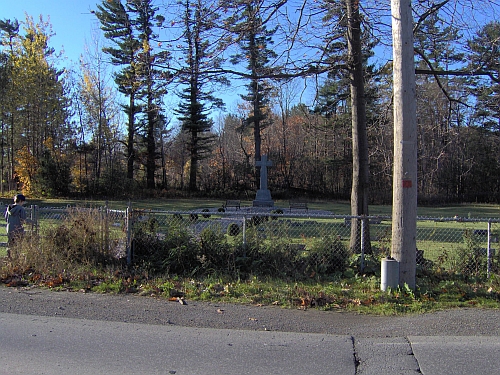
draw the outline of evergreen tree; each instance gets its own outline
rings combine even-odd
[[[348,0],[343,3],[324,1],[321,6],[326,13],[323,21],[324,27],[329,31],[325,35],[323,53],[325,57],[325,61],[331,63],[331,69],[328,75],[330,79],[340,81],[338,96],[340,98],[348,96],[350,100],[352,139],[352,178],[351,201],[351,212],[352,216],[368,215],[369,191],[369,174],[367,119],[366,107],[368,95],[364,86],[373,70],[367,63],[368,59],[373,53],[374,44],[369,32],[369,24],[363,20],[358,1]],[[361,230],[359,221],[355,220],[351,226],[351,234],[350,247],[354,252],[359,250]],[[363,238],[369,239],[369,229],[367,224]],[[368,250],[369,244],[364,248]],[[347,93],[346,87],[350,87]]]
[[[137,31],[137,37],[141,47],[138,53],[138,65],[139,79],[141,83],[141,89],[138,93],[139,98],[143,102],[142,106],[145,126],[142,130],[144,136],[146,147],[146,176],[147,188],[151,189],[155,187],[155,179],[157,152],[157,146],[156,142],[158,131],[162,126],[161,110],[163,97],[166,92],[166,84],[170,78],[170,74],[162,70],[159,66],[166,66],[170,58],[170,52],[166,51],[155,52],[154,43],[158,35],[152,31],[154,27],[163,27],[164,17],[156,14],[160,8],[153,6],[153,0],[132,0],[127,2],[127,7],[130,13],[135,15],[133,23],[134,27]]]
[[[279,70],[274,64],[277,54],[271,47],[273,43],[272,37],[276,33],[276,28],[268,30],[261,12],[264,0],[240,0],[233,2],[229,2],[234,11],[234,15],[225,23],[233,25],[231,30],[235,35],[241,52],[232,56],[232,64],[246,63],[246,68],[249,73],[249,81],[246,94],[241,95],[241,99],[251,104],[250,114],[244,121],[243,126],[253,128],[255,151],[255,161],[261,161],[261,134],[266,125],[266,121],[272,86],[266,77],[271,76]],[[256,178],[258,186],[260,180]]]
[[[3,181],[9,181],[9,190],[11,188],[10,183],[13,179],[14,173],[13,155],[14,149],[9,146],[9,130],[14,128],[13,124],[15,109],[15,92],[13,89],[13,74],[14,44],[19,35],[19,22],[16,20],[12,21],[10,20],[0,21],[0,26],[1,44],[3,49],[0,53],[0,96],[3,100],[0,100],[0,122],[1,128],[0,153],[0,165],[1,173],[0,177],[2,181],[0,189],[2,194],[4,191],[4,185]],[[10,132],[11,136],[10,140],[12,140],[12,132]]]
[[[212,91],[209,91],[211,85],[219,83],[224,84],[228,82],[223,78],[212,75],[207,71],[219,68],[221,61],[215,52],[216,46],[214,41],[210,39],[218,19],[218,15],[209,4],[205,4],[199,0],[183,0],[184,12],[183,18],[185,46],[184,50],[185,58],[185,67],[180,70],[179,77],[180,81],[185,87],[180,94],[181,102],[177,111],[184,132],[189,134],[188,149],[190,155],[189,190],[193,191],[197,190],[197,182],[198,162],[207,156],[213,145],[215,138],[211,131],[213,121],[209,117],[209,112],[213,106],[221,107],[223,104],[221,100],[212,95]]]
[[[500,109],[499,105],[500,99],[500,22],[494,21],[486,25],[468,42],[469,54],[469,70],[473,72],[476,71],[481,71],[485,74],[484,78],[476,80],[473,88],[473,92],[476,98],[474,118],[476,124],[495,131],[500,131]]]
[[[142,84],[139,78],[138,63],[138,55],[141,49],[141,45],[135,34],[133,20],[130,16],[126,8],[120,0],[104,0],[101,5],[97,5],[98,11],[94,12],[101,23],[101,28],[104,32],[105,37],[114,43],[115,47],[107,47],[102,50],[111,55],[111,64],[123,67],[115,75],[115,81],[121,93],[128,97],[128,104],[123,106],[125,112],[127,117],[127,138],[126,142],[127,178],[132,181],[134,177],[134,166],[136,158],[136,151],[135,142],[137,126],[135,122],[136,114],[140,112],[141,108],[137,103],[137,96]]]

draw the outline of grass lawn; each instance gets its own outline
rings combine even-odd
[[[456,216],[467,218],[500,218],[500,205],[480,204],[460,204],[462,205],[439,206],[418,206],[418,217],[451,218]],[[186,211],[220,207],[225,203],[225,199],[173,199],[161,198],[159,199],[153,199],[135,200],[131,202],[133,208],[170,211]],[[97,206],[103,206],[106,200],[81,200],[59,199],[27,199],[27,205],[33,204],[42,207],[58,207],[70,205]],[[338,215],[350,215],[350,202],[326,201],[315,200],[308,203],[309,210],[323,210],[330,211]],[[374,205],[369,207],[370,215],[385,215],[390,216],[392,213],[392,206],[388,205]],[[128,204],[128,200],[116,200],[108,202],[109,207],[113,209],[125,209]],[[288,200],[276,200],[275,203],[276,208],[288,209]],[[252,207],[252,201],[241,200],[242,207]],[[0,199],[4,206],[12,202],[11,198],[4,197]]]

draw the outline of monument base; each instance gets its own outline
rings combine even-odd
[[[274,201],[272,200],[270,191],[267,189],[259,189],[256,194],[256,198],[253,202],[253,207],[274,207]]]
[[[271,201],[266,201],[254,200],[253,203],[253,207],[274,207],[274,201],[270,200]]]

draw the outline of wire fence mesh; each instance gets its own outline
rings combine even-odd
[[[75,213],[86,209],[88,214],[99,222],[98,237],[102,252],[126,260],[128,264],[146,264],[156,271],[173,273],[194,274],[198,272],[229,272],[235,275],[242,272],[289,277],[314,277],[352,272],[377,273],[380,269],[380,260],[391,253],[392,222],[389,216],[373,216],[361,217],[333,214],[327,211],[227,207],[226,209],[214,208],[195,211],[161,211],[134,209],[111,210],[106,207],[88,208],[77,207],[43,208],[32,206],[26,209],[31,222],[26,230],[42,237],[49,229],[63,226],[70,231],[85,225],[85,219],[75,218]],[[417,242],[416,255],[417,267],[422,270],[476,276],[485,276],[499,273],[498,240],[500,236],[500,219],[444,218],[419,217],[417,221]],[[352,231],[353,221],[358,221],[362,232],[368,234],[368,239]]]

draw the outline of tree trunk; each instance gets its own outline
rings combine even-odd
[[[128,127],[127,150],[127,178],[133,181],[134,175],[135,150],[134,144],[135,132],[135,98],[134,94],[130,94],[129,102],[128,115]]]
[[[366,111],[364,87],[364,79],[363,64],[361,42],[361,23],[359,9],[359,1],[355,0],[346,0],[348,23],[348,54],[351,86],[352,126],[352,146],[353,160],[351,200],[351,215],[356,216],[368,215],[368,200],[369,176],[368,153],[368,144],[366,126]],[[350,247],[352,251],[359,252],[361,248],[361,224],[359,220],[353,219],[351,222],[351,232]],[[367,221],[364,226],[365,233],[363,237],[367,243],[363,244],[365,251],[369,251],[369,226]]]
[[[146,176],[147,180],[147,189],[155,189],[156,156],[156,148],[155,131],[157,120],[157,112],[154,107],[153,98],[152,87],[148,87],[148,94],[147,133],[147,141],[146,139],[147,147]]]
[[[190,160],[190,170],[189,187],[189,191],[193,192],[197,191],[197,180],[198,158],[198,133],[192,130],[191,135]]]

